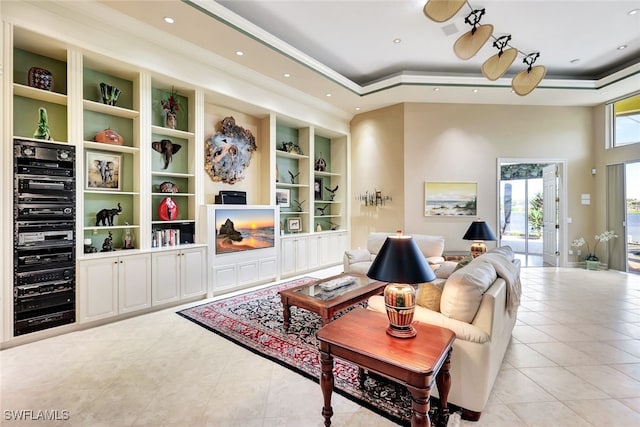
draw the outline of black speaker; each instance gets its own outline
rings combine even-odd
[[[242,191],[219,191],[219,194],[215,196],[215,204],[230,204],[245,205],[247,204],[246,199],[246,192]]]
[[[194,228],[194,223],[181,223],[177,225],[180,232],[180,243],[183,244],[195,243]]]

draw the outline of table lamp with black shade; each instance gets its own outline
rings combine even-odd
[[[389,325],[386,331],[391,336],[401,338],[410,338],[416,336],[416,331],[412,326],[416,297],[415,284],[433,281],[436,277],[434,272],[429,266],[424,256],[411,236],[404,235],[399,231],[396,235],[387,237],[382,247],[373,262],[367,274],[372,279],[390,283],[384,289],[384,297],[386,310],[389,321]]]
[[[496,241],[497,239],[495,235],[487,223],[480,219],[473,221],[463,237],[464,240],[473,240],[470,250],[473,258],[475,258],[487,252],[487,248],[483,241]]]

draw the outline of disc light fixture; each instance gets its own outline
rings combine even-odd
[[[454,44],[453,49],[455,53],[460,59],[467,60],[476,55],[489,39],[493,38],[493,45],[499,52],[487,59],[482,66],[482,73],[489,80],[494,81],[500,79],[508,70],[520,53],[523,57],[523,61],[528,68],[520,72],[512,79],[512,91],[521,96],[527,95],[538,86],[546,74],[546,69],[543,65],[532,66],[540,56],[540,52],[525,53],[510,44],[511,40],[511,34],[498,37],[493,35],[493,24],[479,24],[485,13],[485,9],[474,9],[467,0],[428,0],[423,9],[425,16],[436,22],[442,23],[454,17],[466,3],[471,12],[466,16],[464,22],[472,26],[471,30],[459,37]]]

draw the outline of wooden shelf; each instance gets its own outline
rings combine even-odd
[[[43,90],[20,84],[14,82],[13,87],[14,95],[23,97],[42,101],[60,105],[67,106],[68,102],[68,98],[67,95],[55,92]]]
[[[99,150],[116,152],[137,154],[140,150],[136,147],[132,147],[123,145],[118,145],[102,143],[90,141],[84,141],[83,144],[85,149],[92,149]]]
[[[83,108],[86,110],[109,115],[125,118],[131,119],[135,118],[139,116],[139,112],[137,111],[101,103],[89,100],[83,100]]]
[[[194,137],[194,132],[188,132],[154,125],[151,128],[153,134],[168,136],[185,139],[189,139]]]
[[[279,150],[276,150],[276,156],[279,157],[295,159],[309,159],[309,156],[305,155],[301,155],[299,154],[287,152]]]

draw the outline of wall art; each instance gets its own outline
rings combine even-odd
[[[102,152],[86,151],[85,181],[87,190],[121,190],[121,182],[120,178],[121,172],[121,155]]]
[[[244,175],[245,169],[249,166],[252,154],[257,148],[254,137],[249,130],[235,124],[235,119],[231,116],[223,119],[220,123],[220,131],[205,141],[205,169],[214,182],[221,182],[232,184],[244,179]]]
[[[477,183],[473,182],[425,182],[424,187],[425,198],[424,211],[424,216],[477,216]]]
[[[290,190],[288,189],[282,189],[278,188],[277,190],[276,188],[276,205],[278,205],[281,207],[290,207]]]

